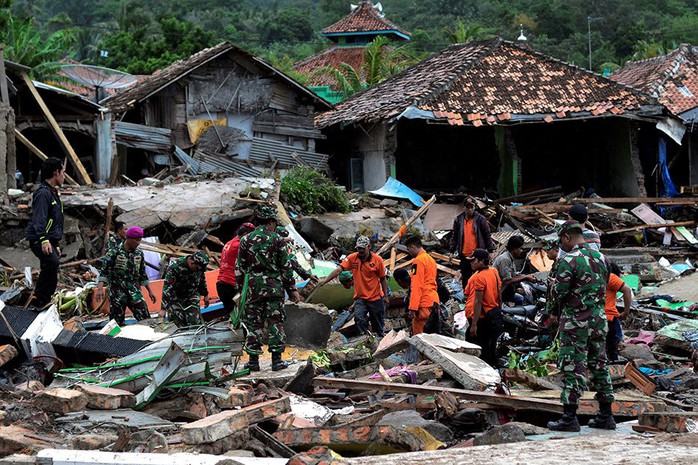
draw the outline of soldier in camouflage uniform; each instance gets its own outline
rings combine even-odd
[[[125,223],[118,221],[114,223],[114,233],[110,235],[107,242],[106,251],[118,248],[124,241],[126,237],[125,232]]]
[[[98,282],[98,292],[103,294],[105,285],[109,285],[110,318],[114,319],[119,325],[124,325],[126,306],[130,309],[134,316],[139,321],[150,317],[148,310],[141,291],[140,286],[145,286],[148,291],[150,300],[154,303],[156,298],[151,289],[149,281],[145,271],[145,261],[142,251],[137,248],[143,238],[143,230],[138,227],[131,227],[126,232],[126,237],[124,241],[119,247],[109,250],[103,259],[101,272]]]
[[[560,431],[580,431],[580,426],[576,416],[578,402],[587,386],[587,366],[591,374],[591,383],[600,406],[600,411],[596,418],[589,422],[589,427],[611,429],[616,427],[611,408],[614,398],[610,375],[606,365],[605,342],[607,330],[604,308],[606,287],[609,277],[609,262],[601,253],[586,247],[580,247],[584,242],[581,224],[571,219],[562,225],[559,232],[560,246],[566,253],[560,260],[555,274],[552,295],[560,311],[560,342],[559,367],[564,375],[564,387],[561,394],[561,401],[564,407],[563,417],[559,421],[547,423],[549,429]]]
[[[207,256],[203,251],[198,251],[193,254],[175,259],[169,265],[164,280],[162,308],[158,315],[163,317],[168,313],[170,321],[174,322],[177,327],[193,326],[202,325],[200,309],[200,296],[203,296],[205,308],[209,305],[208,289],[205,277],[205,271],[209,261]]]
[[[276,232],[278,222],[275,208],[270,205],[262,205],[256,210],[257,228],[241,239],[236,270],[238,276],[248,275],[248,293],[243,312],[243,321],[247,334],[245,349],[251,359],[245,366],[252,371],[259,371],[259,357],[262,348],[261,341],[264,325],[268,323],[269,349],[272,355],[272,370],[277,371],[286,368],[287,364],[280,359],[285,346],[286,340],[282,324],[285,320],[284,301],[284,289],[295,303],[301,300],[296,289],[288,251],[283,239]]]
[[[276,231],[282,238],[286,245],[287,251],[292,269],[304,280],[308,280],[313,278],[317,279],[311,273],[301,266],[294,254],[292,252],[290,246],[290,242],[294,241],[289,236],[289,231],[285,228],[277,225]]]

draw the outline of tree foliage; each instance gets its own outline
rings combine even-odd
[[[52,60],[66,57],[138,73],[152,72],[218,41],[228,40],[263,57],[294,61],[319,51],[331,43],[319,34],[322,29],[349,13],[350,0],[222,0],[194,3],[189,0],[162,0],[147,2],[136,0],[0,0],[0,34],[10,35],[9,24],[35,29],[24,38],[31,47],[25,54]],[[433,53],[453,42],[463,42],[494,36],[516,41],[522,27],[533,49],[582,66],[588,65],[588,30],[591,29],[592,51],[592,67],[599,72],[609,63],[623,64],[627,60],[669,51],[674,44],[687,43],[698,44],[698,2],[693,0],[441,0],[434,2],[419,0],[383,0],[385,16],[402,28],[412,32],[412,50],[419,53]],[[40,46],[29,37],[40,37],[46,44]],[[100,50],[108,51],[109,57],[99,57]],[[56,43],[61,43],[62,51],[56,51]]]

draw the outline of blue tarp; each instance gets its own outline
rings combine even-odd
[[[372,194],[379,196],[394,198],[407,199],[417,207],[421,207],[425,201],[418,194],[402,183],[391,177],[389,177],[384,186],[377,190],[369,191]]]
[[[667,164],[666,141],[664,137],[660,137],[658,147],[658,158],[661,177],[662,182],[660,186],[660,196],[664,196],[675,197],[679,195],[679,193],[675,187],[672,180],[671,180]]]

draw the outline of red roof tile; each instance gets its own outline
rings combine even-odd
[[[294,70],[309,77],[305,85],[312,86],[329,86],[338,91],[336,79],[328,73],[318,73],[318,70],[327,67],[338,68],[341,63],[346,63],[352,66],[354,69],[359,70],[364,60],[365,46],[347,47],[333,46],[319,53],[298,62],[294,66]]]
[[[641,106],[657,104],[651,97],[599,75],[536,52],[520,48],[516,44],[500,39],[492,39],[487,41],[454,45],[402,72],[374,87],[337,105],[335,109],[316,116],[316,124],[321,128],[338,123],[365,122],[392,119],[412,106],[420,110],[458,114],[459,118],[447,117],[448,122],[462,121],[466,124],[494,124],[519,117],[538,120],[567,118],[609,113],[641,112]],[[562,117],[556,114],[562,110],[566,111]]]
[[[673,113],[678,114],[685,112],[698,106],[698,47],[686,44],[682,44],[679,48],[665,55],[645,60],[626,63],[623,67],[611,74],[610,78],[621,83],[635,88],[655,97]]]
[[[374,7],[370,1],[360,1],[357,7],[346,16],[335,23],[322,30],[323,34],[335,34],[361,32],[365,32],[388,31],[388,30],[397,31],[405,35],[410,36],[409,32],[403,30],[387,19]]]

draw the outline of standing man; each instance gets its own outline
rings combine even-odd
[[[126,232],[126,237],[124,241],[118,248],[109,250],[103,259],[101,273],[98,279],[98,287],[100,294],[104,293],[105,284],[109,286],[110,318],[115,320],[120,326],[124,326],[126,306],[130,309],[137,321],[150,318],[148,310],[141,291],[140,286],[145,286],[148,291],[151,301],[155,304],[156,298],[150,287],[150,283],[145,271],[145,261],[142,251],[138,247],[143,237],[143,230],[138,227],[130,227]]]
[[[608,333],[606,339],[606,352],[608,361],[613,362],[617,361],[619,356],[618,345],[623,336],[621,321],[626,319],[629,313],[632,303],[632,291],[628,285],[624,283],[620,276],[621,272],[619,266],[612,262],[610,266],[611,271],[605,297],[605,304],[604,309],[608,326]],[[624,308],[622,313],[618,312],[617,305],[617,292],[622,292]]]
[[[466,258],[471,256],[475,249],[485,249],[490,253],[494,252],[495,248],[491,236],[489,225],[485,217],[476,211],[476,205],[475,200],[469,196],[464,199],[463,204],[465,208],[463,213],[459,214],[454,221],[451,241],[452,257],[457,255],[460,260],[460,267],[463,290],[466,287],[468,280],[473,273],[470,261]]]
[[[170,319],[178,327],[197,326],[202,324],[200,309],[200,297],[203,296],[204,306],[208,308],[209,302],[208,290],[205,277],[205,273],[209,260],[207,255],[200,250],[190,255],[174,259],[169,265],[164,280],[162,307],[159,316],[164,317],[167,312]]]
[[[246,222],[239,227],[234,238],[226,243],[221,253],[219,274],[216,284],[218,296],[222,303],[226,314],[230,315],[233,311],[235,306],[233,300],[238,291],[238,286],[243,284],[238,282],[235,273],[237,260],[241,238],[256,228],[252,223]]]
[[[418,236],[410,236],[405,243],[408,252],[413,259],[412,266],[410,273],[410,298],[408,304],[408,312],[409,318],[412,322],[413,335],[424,333],[424,327],[435,305],[439,306],[439,297],[437,291],[437,269],[435,260],[424,250],[421,240]]]
[[[32,217],[25,231],[26,238],[30,245],[31,251],[40,259],[40,273],[35,286],[33,307],[42,308],[49,304],[57,286],[59,261],[60,255],[59,242],[62,238],[64,221],[62,201],[58,192],[57,188],[63,185],[65,178],[65,168],[61,160],[51,156],[45,160],[41,168],[41,183],[38,189],[34,192],[32,200]]]
[[[282,324],[285,320],[284,289],[294,302],[300,302],[300,297],[296,288],[288,253],[282,238],[275,232],[278,222],[276,209],[271,205],[260,205],[256,211],[256,216],[259,226],[241,239],[236,271],[236,279],[241,279],[241,275],[247,275],[249,283],[248,298],[244,306],[243,322],[247,333],[245,350],[251,358],[245,367],[253,371],[260,371],[259,358],[262,348],[261,339],[265,323],[268,324],[269,341],[268,346],[272,356],[272,371],[278,371],[287,368],[287,363],[281,359],[285,347],[286,339]]]
[[[519,283],[524,281],[535,282],[537,278],[532,274],[524,274],[518,273],[515,264],[515,259],[520,259],[524,257],[523,247],[524,243],[523,237],[517,235],[510,238],[507,243],[506,250],[493,261],[492,266],[497,269],[502,283],[502,300],[506,302],[512,302],[521,306],[524,302],[523,296],[516,291],[520,288]]]
[[[586,207],[582,204],[574,204],[568,212],[569,218],[579,223],[582,228],[582,235],[584,240],[582,244],[583,246],[599,252],[601,248],[601,243],[599,234],[587,228],[588,220],[588,212]],[[564,256],[564,252],[560,255]]]
[[[562,225],[558,233],[560,238],[560,248],[567,254],[560,258],[554,281],[552,294],[560,311],[559,331],[560,337],[560,348],[558,366],[564,375],[564,385],[561,395],[564,413],[560,420],[548,423],[548,429],[559,431],[581,431],[576,415],[579,400],[587,386],[587,366],[591,374],[591,382],[600,406],[599,414],[588,425],[595,428],[612,429],[616,427],[611,408],[614,397],[609,373],[606,364],[605,346],[607,331],[607,325],[604,310],[604,303],[609,271],[608,261],[602,254],[583,245],[585,241],[580,223],[570,219]]]
[[[358,236],[356,243],[356,252],[349,255],[328,276],[318,283],[318,287],[324,285],[339,275],[343,271],[351,271],[354,283],[354,310],[356,326],[360,333],[364,334],[368,332],[369,320],[373,331],[378,337],[384,337],[384,330],[385,308],[388,302],[388,292],[385,266],[381,257],[370,250],[371,242],[367,236]]]
[[[466,299],[466,316],[470,321],[470,327],[468,332],[469,340],[481,346],[481,359],[496,369],[497,367],[496,342],[502,331],[502,321],[500,293],[501,281],[497,269],[489,266],[489,251],[482,249],[475,249],[471,256],[467,257],[474,273],[469,279],[464,292]]]
[[[114,233],[109,235],[106,248],[107,251],[111,249],[118,248],[124,241],[126,237],[125,233],[126,229],[125,227],[125,223],[117,220],[114,224]]]

